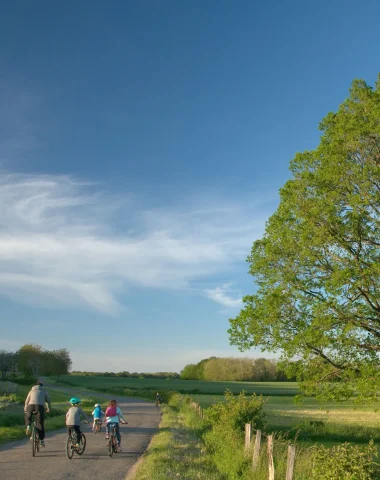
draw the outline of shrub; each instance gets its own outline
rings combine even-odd
[[[16,383],[16,384],[28,386],[32,386],[36,384],[38,379],[37,378],[32,376],[26,377],[19,377],[15,376],[13,377],[12,378],[12,382]]]
[[[239,396],[234,396],[230,391],[226,391],[225,396],[225,402],[218,402],[207,409],[207,423],[209,427],[208,431],[204,435],[204,440],[207,450],[211,455],[220,473],[232,480],[241,479],[249,469],[249,461],[244,454],[244,429],[246,423],[250,423],[254,429],[261,429],[264,427],[265,415],[263,411],[264,400],[256,395],[246,396],[243,391]]]
[[[207,420],[211,425],[220,423],[227,424],[231,424],[236,429],[241,432],[244,432],[245,424],[250,423],[253,429],[263,429],[265,424],[265,414],[263,410],[264,401],[261,396],[254,395],[246,396],[243,390],[238,396],[234,396],[228,389],[225,393],[225,402],[220,401],[210,406],[207,410]]]
[[[313,458],[313,470],[312,468],[313,479],[324,480],[374,480],[380,478],[380,473],[379,466],[373,461],[377,454],[377,450],[372,439],[367,447],[362,447],[346,443],[334,447],[330,449],[323,446],[318,447],[315,452]]]

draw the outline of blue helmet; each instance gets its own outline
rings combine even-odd
[[[75,405],[79,404],[82,401],[79,398],[73,397],[70,400],[70,404]]]

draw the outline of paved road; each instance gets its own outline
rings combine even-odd
[[[81,457],[75,454],[72,460],[67,459],[65,451],[66,437],[66,429],[48,433],[46,439],[46,448],[41,450],[37,457],[32,458],[30,442],[27,440],[9,443],[0,447],[0,478],[5,478],[13,480],[83,480],[125,480],[126,474],[146,448],[152,436],[157,430],[160,419],[159,409],[149,402],[135,398],[115,397],[128,423],[126,426],[120,424],[122,439],[122,452],[114,455],[111,459],[108,455],[104,433],[94,435],[91,431],[91,424],[83,426],[87,439],[87,445],[85,453]],[[71,394],[96,398],[100,401],[110,397],[98,393],[69,388],[58,388]],[[53,389],[58,387],[52,385]]]

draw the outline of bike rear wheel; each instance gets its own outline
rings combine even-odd
[[[31,439],[32,441],[32,456],[35,457],[37,452],[39,452],[39,437],[38,432],[36,428],[36,425],[34,425],[32,431]]]
[[[79,445],[79,446],[76,450],[76,451],[78,455],[82,455],[84,453],[86,446],[86,438],[84,434],[82,433],[81,439]]]
[[[74,452],[74,446],[73,441],[71,436],[70,435],[67,437],[66,448],[66,453],[68,458],[71,459],[73,458]]]
[[[111,434],[109,440],[108,446],[109,456],[112,457],[114,450],[114,446],[113,448],[114,442],[114,438],[113,434]]]
[[[36,431],[35,427],[33,427],[32,432],[31,438],[32,448],[32,456],[35,457],[36,453],[36,446],[35,442],[36,438]]]

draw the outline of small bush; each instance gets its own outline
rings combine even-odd
[[[32,386],[36,384],[38,380],[37,378],[32,376],[30,377],[18,377],[14,376],[13,378],[12,376],[12,382],[16,383],[16,384],[28,386]]]
[[[249,461],[244,454],[244,431],[246,423],[250,423],[254,429],[263,429],[265,424],[265,414],[263,410],[264,400],[256,395],[246,396],[243,391],[239,396],[234,396],[230,391],[226,391],[225,396],[225,402],[218,402],[207,409],[207,414],[206,418],[209,428],[204,435],[204,440],[207,450],[211,455],[220,473],[232,480],[243,478],[245,472],[249,471]]]
[[[207,410],[207,420],[211,425],[221,423],[226,424],[230,424],[240,432],[244,432],[245,424],[250,423],[253,429],[263,429],[265,425],[265,414],[263,409],[264,401],[261,396],[252,395],[246,396],[243,391],[239,396],[234,396],[228,389],[225,394],[225,401],[216,403],[210,406]]]
[[[9,406],[10,404],[18,402],[18,399],[16,394],[12,393],[13,394],[5,395],[1,395],[0,398],[0,409]]]
[[[374,480],[380,478],[380,474],[379,465],[374,462],[374,459],[377,455],[377,450],[372,439],[367,447],[361,447],[347,443],[330,448],[322,446],[318,447],[314,453],[313,460],[312,478],[320,480]]]

